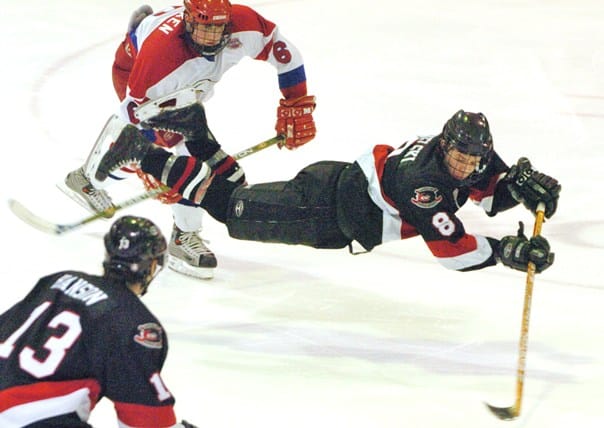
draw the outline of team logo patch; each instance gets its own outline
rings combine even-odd
[[[162,328],[158,324],[154,323],[147,323],[138,326],[137,328],[139,332],[135,337],[134,335],[134,341],[139,344],[148,348],[155,349],[160,349],[163,347],[162,332]]]
[[[415,189],[415,196],[411,198],[411,202],[415,205],[421,208],[432,208],[438,205],[442,201],[443,197],[439,193],[439,189],[431,186],[425,186]]]
[[[243,200],[238,200],[235,205],[234,210],[234,214],[236,217],[240,217],[243,215],[244,209],[244,204]]]

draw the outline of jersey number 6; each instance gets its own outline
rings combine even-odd
[[[273,54],[276,60],[282,64],[286,64],[290,62],[292,58],[291,52],[287,48],[287,44],[281,41],[279,41],[273,44]]]

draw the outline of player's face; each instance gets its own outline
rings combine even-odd
[[[138,295],[143,296],[147,292],[149,285],[160,272],[163,268],[164,262],[164,256],[162,255],[152,261],[150,266],[149,273],[145,279],[143,284],[140,284],[140,289]]]
[[[465,180],[470,174],[478,169],[481,160],[480,156],[465,154],[454,148],[450,148],[444,156],[444,161],[451,176],[457,180]]]
[[[220,42],[226,26],[226,24],[219,24],[221,25],[213,24],[195,24],[195,23],[190,26],[192,27],[191,38],[193,42],[199,45],[212,47],[216,45]]]

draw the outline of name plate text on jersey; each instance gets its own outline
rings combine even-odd
[[[58,289],[68,296],[84,302],[88,306],[92,305],[108,298],[107,294],[95,286],[83,279],[72,275],[66,274],[59,278],[51,287],[51,289]]]

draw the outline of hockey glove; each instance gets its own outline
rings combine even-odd
[[[540,273],[552,265],[554,261],[554,253],[550,253],[550,247],[548,241],[540,235],[527,239],[523,232],[524,226],[522,222],[519,222],[518,236],[507,236],[501,239],[499,246],[499,254],[500,260],[504,265],[514,269],[526,272],[528,268],[528,262],[534,262],[536,269],[536,273]]]
[[[545,205],[545,217],[549,218],[556,212],[561,186],[556,179],[533,169],[529,160],[523,157],[518,160],[517,164],[512,166],[506,176],[507,186],[512,197],[518,202],[523,204],[526,208],[535,213],[538,205],[542,201]]]
[[[165,204],[173,204],[178,202],[182,199],[182,195],[170,189],[151,175],[144,172],[139,168],[137,168],[136,171],[137,176],[141,179],[143,183],[145,188],[148,192],[155,191],[160,188],[166,189],[166,191],[155,196],[156,199]]]
[[[308,95],[293,99],[281,99],[279,107],[277,109],[277,122],[275,128],[278,134],[285,137],[284,145],[291,150],[305,144],[313,139],[316,134],[316,128],[312,114],[316,106],[315,100],[314,96]]]

